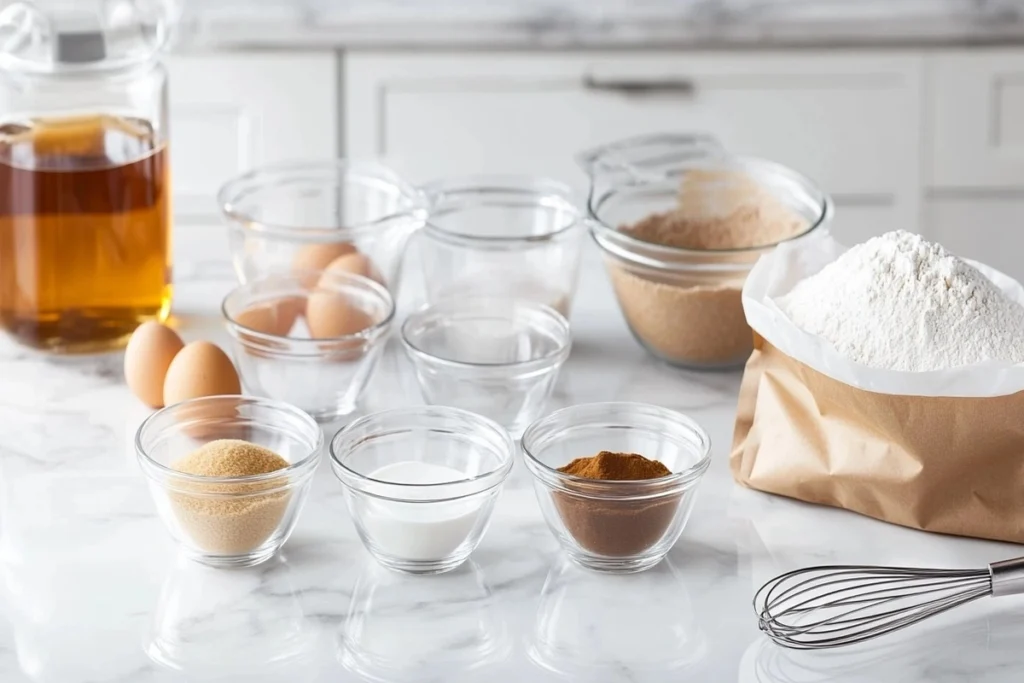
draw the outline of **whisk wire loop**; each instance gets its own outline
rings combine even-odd
[[[893,567],[863,567],[844,565],[811,567],[787,573],[768,582],[756,592],[754,602],[759,628],[778,644],[795,649],[817,649],[857,643],[904,628],[930,617],[992,593],[993,575],[991,570],[916,569]]]

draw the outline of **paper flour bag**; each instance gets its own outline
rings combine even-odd
[[[754,489],[846,509],[908,527],[944,533],[1024,543],[1024,364],[985,362],[949,370],[917,372],[876,369],[851,360],[822,337],[803,332],[778,303],[799,282],[837,259],[847,249],[827,236],[782,245],[755,265],[742,292],[746,318],[755,332],[755,350],[747,363],[740,393],[731,464],[735,480]],[[973,264],[1012,299],[1024,305],[1024,288],[1009,277],[979,264]],[[878,335],[914,334],[921,331],[879,329]]]

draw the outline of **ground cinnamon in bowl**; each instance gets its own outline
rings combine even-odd
[[[654,498],[600,497],[600,491],[583,483],[566,486],[570,491],[557,491],[553,494],[555,506],[567,530],[579,545],[590,552],[609,557],[627,557],[643,553],[662,538],[674,519],[681,497],[678,492]],[[616,485],[615,493],[624,497],[634,492],[639,496],[645,494],[641,487],[632,486],[629,482],[647,481],[670,475],[671,471],[659,461],[648,459],[638,454],[603,451],[594,456],[576,459],[557,470],[576,477],[598,481],[626,482]]]

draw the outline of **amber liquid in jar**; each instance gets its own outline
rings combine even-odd
[[[92,352],[119,348],[142,321],[166,318],[170,304],[170,184],[167,149],[144,120],[106,115],[0,123],[0,326],[25,346],[60,352]]]

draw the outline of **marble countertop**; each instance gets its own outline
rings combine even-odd
[[[323,47],[419,49],[473,48],[494,49],[540,48],[671,47],[719,48],[816,46],[955,45],[1014,43],[1024,38],[1024,3],[1019,0],[751,0],[372,0],[206,0],[190,4],[181,32],[182,48],[304,48]]]
[[[665,562],[644,574],[600,576],[568,565],[542,520],[524,467],[518,463],[498,503],[492,526],[471,561],[450,575],[411,578],[377,568],[361,545],[344,508],[340,487],[327,467],[321,468],[296,531],[280,557],[250,570],[212,570],[179,558],[156,515],[133,456],[132,437],[147,412],[124,389],[118,358],[48,361],[0,343],[0,682],[13,683],[170,683],[198,681],[325,683],[354,681],[627,682],[692,681],[757,683],[973,681],[977,683],[1016,683],[1024,666],[1024,603],[1013,598],[980,601],[886,640],[845,651],[814,654],[782,651],[760,637],[750,604],[759,584],[785,569],[834,562],[974,567],[1021,553],[1012,546],[921,533],[738,488],[726,467],[740,373],[700,374],[667,368],[645,356],[626,331],[597,258],[590,252],[574,314],[575,347],[560,379],[552,408],[588,401],[640,400],[684,411],[704,425],[714,441],[714,457],[688,528]],[[185,337],[221,337],[214,304],[232,283],[214,278],[179,281],[175,313]],[[405,361],[392,349],[375,377],[364,409],[371,410],[418,401]],[[228,272],[218,264],[191,273]]]

